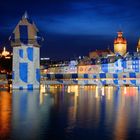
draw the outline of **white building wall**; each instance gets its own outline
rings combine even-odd
[[[36,78],[36,69],[40,69],[40,48],[34,47],[31,45],[24,45],[17,47],[13,47],[13,71],[14,75],[13,84],[13,89],[28,89],[28,88],[33,86],[33,89],[38,89],[40,85]],[[27,82],[23,81],[20,76],[20,69],[19,67],[20,63],[27,63],[28,67],[27,72]],[[33,50],[33,61],[29,60],[28,56],[27,51],[28,48],[32,48]],[[20,49],[23,50],[23,58],[20,57],[19,52]]]

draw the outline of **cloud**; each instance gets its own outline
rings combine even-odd
[[[137,13],[139,12],[139,9],[135,9],[136,6],[137,8],[137,4],[132,4],[133,7],[129,6],[125,1],[114,2],[110,1],[105,2],[93,1],[71,1],[68,0],[67,2],[63,1],[61,1],[54,3],[51,2],[48,9],[46,10],[49,12],[45,12],[45,9],[43,14],[38,15],[38,17],[41,16],[41,17],[38,21],[39,24],[42,29],[43,27],[46,32],[60,33],[67,34],[83,34],[87,35],[92,34],[112,34],[112,32],[116,32],[119,28],[120,24],[124,30],[125,31],[133,30],[133,29],[139,25],[140,21],[138,20],[139,16]],[[127,2],[131,4],[129,1]]]

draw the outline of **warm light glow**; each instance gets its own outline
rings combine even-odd
[[[137,47],[137,52],[139,52],[140,50],[140,39],[139,39]]]
[[[114,44],[114,51],[115,53],[119,53],[120,55],[124,55],[126,53],[127,49],[127,48],[126,44],[120,44],[122,43],[118,44]]]
[[[104,96],[105,95],[104,90],[104,85],[102,88],[102,96]]]
[[[40,91],[40,105],[42,105],[44,100],[44,96],[43,92]]]
[[[7,52],[5,46],[3,49],[2,56],[6,57],[6,56],[10,54],[8,51]],[[7,56],[7,58],[8,58],[8,57]]]
[[[126,55],[127,49],[127,42],[125,38],[123,38],[122,34],[124,33],[122,32],[118,32],[118,36],[114,41],[114,52],[117,53],[118,53],[123,56],[125,53]]]
[[[0,114],[0,136],[4,137],[3,138],[3,139],[10,133],[11,117],[12,100],[11,95],[7,92],[1,92],[0,97],[1,101],[0,99],[0,107],[1,105]]]
[[[76,96],[78,96],[78,85],[74,85],[72,86],[68,86],[68,93],[75,93]]]
[[[98,90],[98,86],[96,86],[95,97],[96,98],[100,97],[99,96],[98,94],[99,94]]]
[[[41,83],[40,88],[40,93],[45,93],[45,85],[42,85]]]
[[[127,94],[127,90],[125,86],[124,89],[124,94]]]

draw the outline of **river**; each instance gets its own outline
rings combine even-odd
[[[110,86],[106,87],[86,86],[82,87],[77,86],[57,87],[55,86],[48,89],[44,89],[31,91],[0,91],[0,139],[15,140],[77,140],[117,140],[140,139],[140,88],[136,87],[114,87]]]

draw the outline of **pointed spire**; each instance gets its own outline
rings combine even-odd
[[[6,56],[10,54],[7,50],[6,52],[6,47],[4,47],[2,52],[2,56],[6,57]]]
[[[123,36],[123,32],[122,31],[118,31],[120,32],[116,32],[118,33],[118,37],[122,37]]]
[[[139,52],[140,50],[140,39],[139,37],[137,48],[137,52]]]
[[[140,46],[140,39],[139,37],[138,46]]]
[[[26,10],[24,14],[22,17],[24,19],[28,19],[28,17],[29,19],[28,14]]]
[[[117,33],[118,33],[118,37],[122,37],[123,35],[122,29],[122,25],[120,23],[119,28],[119,29]]]
[[[6,50],[5,46],[3,49],[4,53]]]

